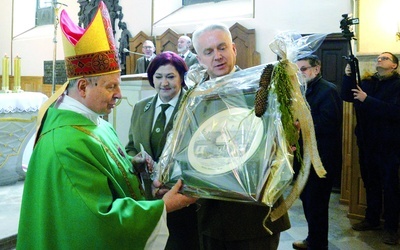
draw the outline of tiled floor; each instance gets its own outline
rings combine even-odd
[[[11,243],[11,247],[15,240],[15,235],[17,234],[19,217],[23,187],[23,181],[19,181],[13,185],[1,186],[0,187],[0,250],[13,249],[9,247]]]
[[[394,246],[389,246],[381,243],[380,238],[382,231],[358,232],[351,229],[351,224],[355,222],[347,218],[347,206],[339,203],[339,194],[332,192],[330,208],[330,222],[329,245],[329,249],[333,250],[342,249],[344,250],[351,249],[373,250],[377,249],[382,250],[400,249],[400,245]],[[12,185],[6,186],[0,186],[0,240],[17,234],[20,207],[23,188],[23,180]],[[292,228],[281,234],[281,241],[279,246],[279,250],[283,250],[292,249],[292,241],[304,239],[307,235],[307,225],[303,213],[301,203],[298,199],[291,209],[289,213],[292,225]],[[0,244],[0,249],[14,249],[8,248]]]
[[[347,217],[348,209],[347,205],[340,204],[339,199],[341,194],[335,193],[331,194],[329,213],[329,247],[330,250],[357,250],[385,250],[400,249],[400,245],[394,246],[387,245],[381,242],[381,235],[384,231],[374,231],[358,232],[351,229],[351,224],[359,221],[355,220],[352,220]],[[291,208],[289,212],[290,219],[292,226],[290,229],[282,233],[278,250],[283,250],[292,249],[292,242],[305,239],[308,231],[307,227],[307,223],[304,216],[302,205],[300,200],[297,200]]]

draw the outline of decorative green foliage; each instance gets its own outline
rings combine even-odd
[[[286,140],[291,145],[295,145],[297,150],[296,155],[298,159],[301,159],[300,147],[298,141],[299,137],[299,133],[298,129],[294,124],[295,121],[293,115],[291,108],[292,104],[292,98],[293,88],[290,77],[287,72],[287,69],[289,61],[287,60],[282,60],[277,63],[274,68],[272,79],[274,83],[275,87],[274,89],[276,93],[279,104],[279,108],[281,112],[281,119],[285,135]]]

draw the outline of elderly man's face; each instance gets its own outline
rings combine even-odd
[[[142,47],[142,51],[148,58],[152,56],[155,51],[155,48],[153,43],[149,42],[144,42]]]
[[[120,72],[104,75],[97,77],[97,81],[95,82],[88,80],[88,85],[87,83],[84,99],[84,103],[86,107],[87,107],[96,113],[102,115],[111,113],[112,110],[116,105],[117,100],[121,98],[120,81]]]
[[[311,66],[308,60],[300,60],[296,62],[297,65],[304,78],[307,83],[314,79],[319,73],[320,71],[320,66]]]
[[[178,53],[184,53],[190,49],[190,44],[189,40],[186,39],[182,37],[181,36],[178,40],[178,42],[177,49]]]
[[[207,71],[211,78],[226,75],[232,72],[236,63],[236,57],[237,53],[235,45],[232,42],[229,35],[220,30],[214,30],[212,31],[207,31],[202,34],[198,37],[198,42],[199,48],[197,52],[198,59],[201,64],[208,69]]]

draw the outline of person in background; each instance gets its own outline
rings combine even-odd
[[[336,86],[321,77],[321,61],[316,55],[311,55],[299,59],[296,63],[301,73],[306,84],[306,99],[310,107],[313,120],[318,150],[323,165],[327,173],[326,178],[319,178],[314,169],[312,168],[306,185],[300,196],[303,206],[304,213],[308,226],[308,234],[306,240],[297,241],[293,243],[293,249],[328,249],[329,209],[329,201],[334,179],[341,167],[342,159],[341,135],[342,127],[342,101]],[[295,157],[294,168],[297,173],[300,169],[300,164]],[[302,144],[300,139],[300,146]]]
[[[259,205],[236,202],[207,199],[199,199],[200,207],[198,211],[200,244],[203,249],[277,249],[281,232],[290,228],[290,222],[287,214],[273,222],[267,221],[266,225],[272,232],[272,236],[263,226],[263,222],[269,211],[268,207]],[[198,61],[207,71],[203,81],[213,78],[230,74],[240,69],[235,65],[237,52],[229,30],[224,24],[212,24],[201,27],[193,33],[193,44],[197,54]],[[280,205],[281,199],[279,199],[276,205]]]
[[[168,132],[173,128],[173,119],[178,109],[180,101],[185,92],[184,88],[185,86],[184,76],[188,69],[185,63],[181,57],[175,53],[167,51],[160,54],[154,58],[147,71],[149,81],[151,86],[155,88],[157,94],[139,101],[134,107],[131,119],[131,125],[129,131],[129,141],[125,149],[128,154],[134,156],[141,152],[141,145],[156,163],[161,154],[165,143]],[[182,249],[199,249],[197,225],[196,204],[193,204],[183,209],[172,213],[167,214],[167,223],[170,234],[167,244],[166,249],[177,250]],[[163,128],[159,129],[157,125],[157,117],[163,112],[162,105],[168,105],[164,111],[166,116],[166,120]],[[147,177],[147,190],[151,190],[151,180]],[[154,139],[156,133],[161,134]],[[158,193],[156,195],[158,198],[162,195]]]
[[[191,52],[191,50],[190,50],[192,45],[191,38],[185,35],[181,36],[180,36],[178,40],[177,50],[179,54],[183,59],[184,57],[185,62],[189,69],[193,64],[194,64],[198,63],[197,56],[196,54]]]
[[[155,51],[155,47],[153,42],[149,40],[147,40],[143,43],[142,47],[142,51],[144,55],[144,56],[137,59],[136,63],[135,74],[142,73],[146,73],[147,71],[147,69],[151,62],[154,58],[156,56]]]
[[[397,57],[389,52],[383,52],[376,58],[376,73],[365,77],[358,85],[351,79],[351,67],[347,65],[344,76],[341,94],[343,101],[352,102],[355,108],[357,123],[355,130],[359,152],[359,162],[361,175],[366,192],[367,207],[364,220],[353,225],[352,228],[357,231],[375,230],[380,229],[380,221],[383,207],[384,230],[382,241],[387,244],[394,245],[398,244],[398,230],[400,206],[399,181],[400,147],[399,149],[400,137],[398,131],[400,127],[400,77],[397,69],[399,62]]]
[[[140,155],[133,157],[126,154],[111,124],[101,118],[109,114],[121,97],[120,84],[120,70],[117,51],[115,46],[108,12],[105,4],[100,2],[98,11],[87,30],[81,28],[72,22],[64,9],[61,13],[60,22],[63,39],[68,81],[43,106],[39,113],[46,115],[38,117],[40,125],[25,182],[19,223],[17,249],[135,249],[161,249],[165,246],[168,235],[166,224],[166,214],[185,207],[195,202],[195,198],[188,197],[178,193],[182,184],[180,180],[161,200],[145,201],[136,168],[147,161]]]

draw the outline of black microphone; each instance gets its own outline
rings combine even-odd
[[[141,53],[131,51],[126,48],[125,49],[124,47],[123,52],[128,53],[139,55],[144,56],[146,55]]]

